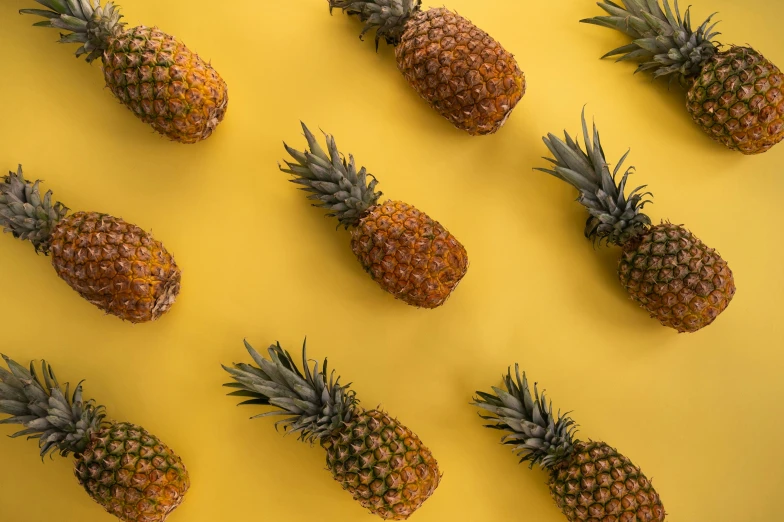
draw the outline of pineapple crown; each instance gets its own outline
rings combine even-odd
[[[306,342],[303,343],[302,364],[304,375],[297,367],[290,354],[281,348],[279,343],[269,346],[269,358],[263,357],[245,340],[245,347],[258,366],[238,362],[231,367],[222,366],[236,381],[223,386],[237,389],[228,395],[250,398],[239,404],[267,405],[278,409],[250,417],[285,416],[283,420],[276,422],[276,429],[282,424],[285,432],[298,434],[300,440],[312,443],[330,435],[353,417],[358,403],[354,392],[349,389],[350,384],[343,386],[334,371],[328,374],[326,358],[321,368],[315,360],[311,370],[306,353]]]
[[[483,419],[493,421],[487,428],[510,432],[502,438],[502,443],[513,446],[513,451],[521,457],[520,463],[530,461],[530,468],[537,464],[545,468],[550,469],[573,452],[574,445],[578,442],[573,437],[578,425],[566,414],[553,414],[552,404],[547,402],[544,392],[540,395],[535,383],[533,397],[525,374],[521,377],[519,367],[516,363],[514,378],[510,368],[504,378],[505,390],[493,387],[494,394],[485,393],[478,391],[473,404],[491,415],[480,415]]]
[[[49,9],[22,9],[19,13],[41,16],[47,19],[33,24],[37,26],[61,29],[69,32],[61,35],[59,43],[78,43],[83,44],[76,50],[76,57],[87,54],[86,61],[90,63],[103,54],[108,45],[109,39],[122,31],[124,24],[119,21],[122,16],[119,11],[119,7],[110,2],[104,6],[100,6],[100,0],[34,0]]]
[[[12,172],[2,178],[0,185],[0,223],[3,227],[5,232],[10,232],[17,238],[31,241],[36,251],[46,254],[49,252],[52,231],[57,222],[66,216],[69,209],[59,202],[52,203],[52,192],[48,191],[41,197],[39,189],[40,179],[32,183],[24,179],[21,164],[16,173]]]
[[[375,40],[377,51],[380,39],[384,38],[389,45],[398,45],[407,23],[412,15],[421,10],[421,0],[328,0],[331,14],[333,9],[339,8],[349,15],[357,15],[365,25],[361,33],[361,40],[368,31],[375,30]]]
[[[570,184],[579,190],[580,194],[578,200],[590,213],[585,230],[585,236],[595,242],[604,240],[608,244],[622,245],[645,232],[651,224],[650,218],[642,212],[643,207],[651,201],[643,198],[653,195],[649,192],[641,193],[645,186],[635,188],[627,198],[625,192],[627,181],[630,174],[634,172],[634,167],[629,167],[618,181],[618,174],[630,151],[623,156],[611,175],[602,147],[595,123],[593,127],[593,141],[588,133],[584,110],[582,111],[582,125],[586,151],[565,131],[565,141],[550,133],[543,140],[555,159],[543,158],[554,165],[550,168],[539,168],[535,169],[552,175]]]
[[[295,161],[285,161],[287,169],[279,165],[279,169],[294,176],[291,182],[301,185],[301,189],[312,194],[307,198],[316,201],[313,206],[329,209],[327,216],[337,218],[340,224],[347,228],[358,224],[364,212],[368,209],[376,205],[383,193],[373,191],[378,183],[373,175],[368,173],[364,167],[357,171],[353,156],[349,155],[348,161],[339,152],[333,136],[325,134],[329,156],[324,152],[307,126],[302,122],[302,127],[310,149],[303,152],[297,151],[284,143],[284,147]]]
[[[649,0],[622,0],[622,6],[608,0],[597,4],[610,15],[580,20],[583,22],[619,30],[634,39],[632,43],[610,51],[602,58],[620,56],[617,61],[634,60],[643,60],[635,72],[651,71],[656,78],[672,75],[684,81],[699,74],[703,66],[717,51],[717,44],[712,40],[721,33],[713,32],[717,23],[709,25],[716,12],[694,30],[691,23],[690,7],[682,18],[677,0],[674,12],[667,0]]]
[[[42,458],[48,454],[52,455],[56,451],[65,456],[71,453],[81,454],[88,444],[93,433],[102,428],[105,415],[103,406],[97,405],[92,400],[84,401],[82,397],[82,383],[78,384],[71,396],[70,385],[66,383],[64,391],[58,381],[50,365],[43,361],[41,367],[41,375],[37,373],[32,361],[28,370],[4,355],[2,355],[10,371],[0,367],[0,411],[11,416],[0,420],[0,424],[21,424],[26,428],[10,436],[14,438],[27,435],[28,439],[39,438],[40,454]]]

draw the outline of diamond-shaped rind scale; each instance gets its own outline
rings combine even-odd
[[[175,38],[155,28],[139,26],[125,31],[109,41],[109,45],[103,55],[103,67],[106,84],[118,99],[129,108],[143,121],[149,124],[158,132],[173,140],[183,143],[193,143],[207,138],[224,117],[228,102],[227,85],[212,67]]]
[[[139,227],[109,215],[91,212],[77,212],[62,219],[53,230],[51,248],[52,262],[57,274],[84,298],[102,310],[131,322],[143,322],[156,319],[170,308],[179,292],[181,273],[172,256],[161,243]]]
[[[407,23],[396,52],[398,68],[420,96],[455,126],[474,135],[490,134],[498,130],[504,123],[525,92],[525,78],[513,55],[505,50],[497,41],[463,17],[444,8],[434,8],[414,15]]]
[[[127,423],[117,423],[103,429],[94,435],[84,453],[76,459],[75,475],[90,496],[111,514],[126,522],[162,522],[182,501],[190,485],[188,473],[180,458],[156,437],[139,426]]]
[[[444,303],[466,273],[468,266],[467,252],[461,243],[440,224],[412,206],[399,201],[389,201],[369,209],[352,232],[351,248],[364,268],[382,288],[411,305],[427,308],[436,308]]]
[[[619,279],[633,299],[664,325],[682,332],[694,332],[712,323],[728,306],[736,291],[733,274],[727,263],[714,249],[710,248],[690,232],[681,226],[664,223],[651,228],[643,237],[625,245],[619,264]]]
[[[550,476],[549,485],[552,497],[570,522],[586,521],[591,522],[663,522],[666,514],[658,494],[641,470],[626,457],[620,454],[613,448],[602,442],[588,442],[575,445],[574,452],[568,459],[554,468]]]
[[[441,476],[436,461],[430,451],[412,431],[384,412],[375,410],[359,413],[342,427],[338,432],[321,442],[327,453],[327,465],[338,482],[364,507],[383,519],[396,520],[405,520],[431,496],[439,484]]]
[[[753,49],[744,47],[734,47],[712,57],[695,80],[687,95],[687,107],[694,120],[713,138],[729,148],[749,155],[765,152],[784,138],[784,75],[776,66]]]

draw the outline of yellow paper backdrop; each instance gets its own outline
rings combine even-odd
[[[452,128],[415,95],[396,69],[392,49],[357,39],[361,25],[337,12],[330,18],[325,0],[210,2],[206,0],[126,0],[123,6],[128,24],[154,24],[179,37],[213,63],[229,84],[229,115],[211,139],[192,147],[169,143],[138,121],[104,89],[99,62],[89,66],[72,57],[76,46],[55,44],[56,31],[30,27],[34,18],[15,14],[33,0],[5,0],[0,13],[1,82],[0,168],[11,169],[19,162],[71,209],[108,211],[153,231],[174,255],[183,271],[183,290],[174,309],[157,323],[134,326],[101,314],[57,278],[47,259],[7,234],[0,237],[2,330],[0,350],[22,363],[45,356],[63,381],[86,379],[85,393],[106,405],[112,417],[142,424],[177,450],[191,471],[192,488],[171,522],[263,520],[359,522],[373,520],[325,472],[323,451],[276,432],[270,419],[247,420],[260,411],[224,396],[222,363],[247,360],[243,336],[261,350],[276,339],[295,353],[307,334],[311,357],[327,356],[368,407],[382,405],[418,433],[435,454],[445,475],[441,485],[414,518],[419,522],[563,521],[548,495],[545,473],[522,466],[468,404],[474,391],[496,385],[508,364],[518,361],[549,392],[557,408],[573,411],[583,437],[609,441],[652,476],[673,522],[767,522],[778,519],[784,478],[780,422],[784,413],[781,226],[784,221],[784,144],[759,157],[744,157],[710,141],[685,113],[683,92],[598,57],[626,39],[577,20],[601,13],[591,1],[450,0],[448,4],[496,37],[519,58],[530,88],[505,128],[495,136],[476,139]],[[627,299],[614,274],[618,249],[595,248],[582,237],[585,216],[570,187],[533,170],[547,152],[539,137],[548,132],[579,131],[579,112],[586,102],[588,115],[596,117],[611,162],[631,146],[637,184],[647,183],[657,198],[648,210],[653,219],[683,223],[729,260],[739,291],[727,312],[705,331],[681,336],[660,326]],[[448,304],[435,312],[413,309],[385,294],[365,275],[349,250],[349,235],[313,208],[275,166],[284,156],[281,140],[302,146],[299,119],[335,134],[340,146],[379,177],[384,194],[413,203],[446,225],[467,247],[472,265]],[[103,522],[111,519],[79,489],[68,459],[41,462],[34,442],[0,438],[0,521],[5,522]],[[763,0],[701,0],[694,5],[695,21],[719,9],[723,42],[752,43],[772,60],[784,63],[780,26],[784,4]]]

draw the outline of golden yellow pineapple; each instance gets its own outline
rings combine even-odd
[[[362,34],[375,29],[376,47],[381,37],[395,47],[398,68],[418,94],[455,126],[473,135],[492,134],[502,127],[525,92],[526,86],[525,78],[513,55],[507,51],[494,39],[465,18],[445,8],[421,9],[421,0],[329,0],[330,9],[339,8],[351,15],[357,15],[366,24]]]
[[[680,81],[687,89],[687,109],[696,123],[714,139],[729,148],[749,155],[763,153],[784,139],[784,75],[778,67],[752,48],[733,46],[724,49],[713,39],[720,34],[714,31],[716,24],[711,25],[712,15],[695,29],[691,24],[690,8],[682,18],[677,0],[674,11],[667,0],[622,0],[622,6],[608,0],[598,5],[610,15],[586,19],[581,21],[621,31],[634,39],[632,43],[613,50],[603,57],[620,56],[619,60],[643,60],[637,71],[651,71],[655,78],[669,76]]]
[[[543,393],[541,397],[535,384],[532,395],[525,373],[521,376],[517,364],[514,377],[510,368],[504,379],[504,389],[493,387],[493,393],[478,392],[474,404],[488,414],[481,417],[492,422],[486,427],[506,432],[501,442],[510,446],[521,458],[521,462],[530,462],[530,466],[539,465],[550,474],[548,485],[552,497],[569,522],[663,522],[666,514],[658,493],[638,466],[604,442],[583,442],[575,439],[576,423],[567,415],[556,414]]]
[[[32,183],[24,179],[21,166],[16,173],[11,172],[0,182],[0,224],[17,238],[30,241],[38,252],[51,256],[56,273],[84,298],[105,312],[135,323],[155,320],[171,308],[180,290],[181,273],[172,256],[161,243],[139,227],[109,215],[92,212],[78,212],[68,216],[68,209],[59,202],[52,203],[50,191],[42,197],[39,190],[39,181]]]
[[[584,234],[591,240],[619,246],[623,248],[618,271],[620,280],[630,297],[664,325],[680,332],[695,332],[711,324],[728,306],[736,291],[733,274],[727,263],[714,249],[710,248],[684,227],[668,223],[652,226],[651,219],[641,211],[651,193],[640,193],[644,187],[635,188],[627,198],[625,189],[632,167],[617,179],[626,155],[620,161],[612,173],[606,161],[595,125],[591,141],[583,112],[582,123],[586,151],[566,132],[565,141],[550,133],[544,140],[553,157],[551,167],[536,169],[552,175],[572,185],[580,191],[579,201],[590,213]]]
[[[209,137],[225,115],[228,102],[227,84],[211,66],[174,37],[154,28],[142,26],[127,28],[119,21],[121,17],[118,7],[111,2],[102,7],[99,0],[35,0],[49,9],[22,9],[22,13],[42,16],[48,19],[35,25],[70,31],[61,36],[60,42],[83,44],[76,52],[77,56],[85,55],[89,64],[100,56],[102,60],[105,81],[112,93],[138,117],[158,132],[175,141],[183,143],[194,143]]]
[[[302,370],[298,368],[292,357],[277,344],[268,347],[269,358],[263,357],[245,341],[245,346],[257,366],[241,363],[223,367],[235,382],[224,385],[235,390],[228,395],[246,398],[241,404],[264,405],[277,409],[257,416],[285,415],[284,419],[278,422],[286,432],[298,434],[301,441],[310,443],[319,442],[327,454],[327,466],[335,478],[362,506],[381,518],[389,520],[406,520],[431,496],[439,484],[441,476],[438,465],[431,452],[411,430],[383,411],[362,409],[349,385],[341,386],[339,377],[327,372],[327,361],[321,366],[308,360],[303,346]]]
[[[409,204],[397,201],[378,202],[383,193],[374,191],[378,181],[362,167],[358,172],[352,156],[342,157],[332,136],[326,135],[329,155],[323,151],[308,128],[303,124],[303,129],[310,149],[302,153],[286,145],[286,149],[294,161],[286,161],[287,168],[280,168],[293,176],[292,181],[311,194],[314,205],[328,210],[328,216],[336,217],[345,228],[352,228],[351,248],[363,267],[383,289],[409,304],[417,307],[436,308],[445,302],[467,271],[468,261],[466,250],[443,226]]]
[[[47,362],[42,363],[42,373],[38,375],[32,362],[29,371],[7,357],[3,357],[10,371],[0,368],[0,412],[9,415],[2,424],[22,424],[24,429],[11,437],[26,435],[30,438],[38,438],[41,456],[57,453],[63,456],[75,455],[75,476],[87,493],[107,511],[124,522],[163,522],[182,501],[190,485],[188,473],[180,458],[159,439],[141,427],[128,423],[105,420],[105,408],[90,400],[83,400],[81,382],[71,395],[68,383],[63,389]]]

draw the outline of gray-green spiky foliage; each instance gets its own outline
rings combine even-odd
[[[321,368],[315,360],[311,369],[306,353],[306,342],[303,343],[302,358],[303,374],[287,351],[283,350],[279,343],[270,346],[268,350],[269,358],[263,357],[245,340],[245,347],[258,366],[237,362],[232,367],[222,366],[236,382],[223,385],[236,390],[228,395],[250,398],[239,405],[267,405],[278,409],[251,417],[286,416],[276,423],[276,428],[281,424],[285,432],[298,434],[300,440],[312,443],[330,435],[353,417],[358,403],[354,392],[349,389],[350,384],[343,386],[334,371],[328,373],[326,358]]]
[[[602,148],[598,131],[594,123],[591,139],[583,110],[582,117],[582,126],[586,151],[582,150],[580,144],[565,131],[563,140],[550,133],[543,139],[554,158],[543,158],[554,165],[550,168],[539,168],[535,169],[552,175],[570,184],[579,190],[580,194],[578,200],[590,213],[585,230],[585,236],[594,241],[604,241],[610,244],[621,245],[646,232],[651,223],[650,217],[642,213],[642,208],[651,200],[645,200],[645,196],[651,196],[650,192],[641,193],[645,186],[637,187],[626,198],[625,193],[628,176],[634,172],[634,167],[629,167],[618,181],[618,174],[629,153],[624,154],[611,174]]]
[[[492,388],[494,395],[478,391],[473,404],[491,415],[479,415],[484,419],[494,422],[486,427],[508,432],[502,439],[503,443],[513,447],[513,451],[521,457],[521,463],[528,461],[532,468],[535,464],[550,469],[573,452],[574,446],[579,441],[573,438],[578,425],[567,415],[554,414],[552,404],[547,402],[544,392],[540,395],[535,383],[533,397],[525,374],[521,377],[519,367],[516,363],[514,378],[510,368],[504,379],[505,390],[496,387]]]
[[[376,205],[383,193],[373,191],[378,183],[373,175],[368,173],[364,167],[357,171],[353,155],[349,155],[348,161],[339,152],[333,136],[325,134],[329,156],[323,150],[312,133],[303,122],[302,127],[310,149],[302,152],[294,149],[284,143],[284,147],[295,161],[285,161],[287,168],[280,167],[281,170],[293,176],[292,182],[301,185],[301,189],[312,194],[307,198],[316,201],[313,206],[328,209],[327,217],[336,217],[345,228],[358,224],[364,211]]]
[[[651,71],[656,78],[673,75],[683,81],[699,74],[705,63],[717,53],[717,44],[712,40],[721,33],[714,32],[717,23],[709,24],[716,13],[712,15],[695,30],[692,26],[689,8],[682,18],[677,0],[672,8],[667,0],[646,0],[622,0],[622,6],[609,0],[597,4],[610,15],[580,20],[583,22],[619,30],[634,39],[633,43],[615,49],[602,57],[620,56],[617,61],[634,60],[642,61],[636,72]]]
[[[90,63],[102,55],[108,44],[109,39],[121,32],[124,24],[119,21],[122,16],[119,11],[119,7],[110,2],[104,6],[100,6],[100,0],[34,0],[48,9],[21,9],[20,13],[41,16],[47,19],[36,23],[35,26],[48,27],[68,31],[68,33],[61,33],[59,43],[78,43],[82,44],[76,51],[77,57],[87,54],[86,61]]]
[[[39,375],[32,361],[28,370],[6,356],[2,355],[9,370],[0,367],[0,412],[11,416],[0,420],[0,424],[21,424],[25,428],[10,436],[14,438],[23,436],[39,439],[41,457],[58,452],[63,456],[82,453],[90,441],[92,433],[101,429],[105,415],[103,406],[97,405],[93,400],[85,401],[82,396],[82,383],[78,384],[71,396],[70,385],[66,382],[65,389],[60,385],[50,365],[43,361]]]
[[[346,14],[358,16],[365,25],[360,36],[361,39],[368,31],[375,30],[375,42],[377,50],[381,38],[385,39],[388,44],[397,45],[405,29],[406,22],[417,12],[421,9],[421,0],[329,0],[330,14],[334,8],[341,8]]]
[[[41,197],[39,187],[40,179],[32,183],[24,179],[21,164],[16,173],[12,172],[2,178],[0,185],[0,224],[6,232],[10,232],[17,238],[30,241],[38,252],[49,253],[51,235],[54,227],[67,213],[69,209],[59,202],[52,203],[52,192],[48,191]]]

